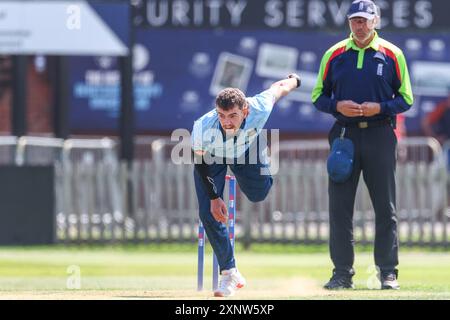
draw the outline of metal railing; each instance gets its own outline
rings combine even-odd
[[[244,199],[240,202],[246,206],[242,211],[255,213],[246,222],[247,228],[244,233],[248,243],[255,242],[270,242],[274,241],[316,243],[326,242],[328,238],[328,179],[326,171],[326,160],[329,148],[327,140],[315,141],[292,141],[280,143],[280,170],[276,177],[273,189],[267,200],[260,204],[252,204]],[[403,153],[397,164],[397,211],[400,241],[404,244],[433,245],[439,244],[448,245],[448,216],[446,199],[449,191],[447,184],[448,174],[442,159],[443,152],[438,142],[432,138],[410,138],[401,140],[398,151]],[[368,191],[361,177],[357,192],[354,213],[354,233],[356,240],[362,243],[371,243],[374,238],[374,222],[375,216]]]

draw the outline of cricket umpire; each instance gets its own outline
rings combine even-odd
[[[357,0],[351,4],[347,16],[351,33],[349,37],[333,46],[325,53],[322,59],[316,85],[312,93],[312,101],[318,110],[334,115],[336,122],[328,134],[330,145],[338,138],[344,136],[353,143],[353,162],[347,178],[343,181],[329,177],[330,254],[334,267],[331,279],[324,287],[328,289],[353,288],[354,263],[353,214],[356,191],[361,172],[368,189],[375,212],[375,234],[374,253],[375,263],[378,269],[382,289],[399,289],[398,279],[398,243],[396,209],[395,177],[397,140],[394,134],[396,115],[411,108],[413,100],[409,75],[404,55],[398,47],[379,37],[375,29],[379,22],[379,10],[371,0]]]

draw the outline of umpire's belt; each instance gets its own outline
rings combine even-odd
[[[357,122],[353,122],[345,123],[341,121],[337,121],[337,123],[343,127],[350,128],[358,128],[363,129],[367,128],[376,127],[386,126],[388,125],[393,126],[392,120],[388,118],[387,119]]]

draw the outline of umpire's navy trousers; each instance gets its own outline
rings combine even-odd
[[[395,177],[397,140],[392,125],[386,124],[381,126],[365,128],[347,127],[345,137],[353,141],[355,148],[354,168],[351,177],[344,183],[336,183],[329,179],[330,250],[331,258],[335,267],[335,272],[345,274],[353,275],[354,252],[353,225],[353,217],[355,197],[361,172],[369,192],[375,212],[375,235],[374,252],[375,264],[384,272],[396,271],[398,263],[398,242],[397,231]],[[329,134],[330,147],[332,141],[340,135],[342,127],[339,123],[335,123]]]

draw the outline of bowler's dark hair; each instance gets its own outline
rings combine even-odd
[[[220,91],[216,98],[216,106],[226,111],[230,110],[236,105],[240,108],[238,109],[242,109],[247,106],[246,98],[243,92],[240,90],[236,88],[227,88]]]

